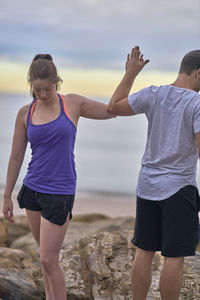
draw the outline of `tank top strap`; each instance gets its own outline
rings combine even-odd
[[[61,108],[65,115],[70,119],[69,114],[68,114],[65,102],[63,95],[58,94],[61,104]]]
[[[27,119],[27,124],[31,123],[32,115],[34,111],[36,103],[36,100],[38,99],[34,99],[31,104],[29,108]]]

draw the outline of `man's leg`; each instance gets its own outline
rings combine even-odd
[[[177,300],[179,297],[180,291],[182,284],[182,275],[183,271],[184,257],[165,257],[163,268],[161,275],[160,282],[160,289],[162,300]]]
[[[137,247],[135,256],[131,273],[133,295],[133,300],[145,300],[151,283],[152,264],[152,260],[154,256],[155,252],[143,250]]]
[[[136,216],[134,232],[134,236],[132,242],[137,248],[133,264],[131,277],[132,281],[133,297],[134,300],[145,300],[151,283],[152,264],[152,260],[154,256],[155,252],[161,249],[161,222],[160,209],[157,201],[153,201],[144,199],[137,197]]]
[[[165,258],[160,280],[160,287],[162,300],[176,300],[178,299],[182,283],[182,278],[184,259],[185,256],[190,256],[195,255],[195,251],[197,240],[198,218],[198,204],[199,198],[197,189],[194,186],[188,185],[179,190],[179,191],[167,199],[166,199],[161,202],[162,207],[162,248],[161,253]]]

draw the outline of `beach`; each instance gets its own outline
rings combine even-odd
[[[78,192],[76,195],[73,210],[73,215],[88,214],[103,214],[110,217],[114,218],[116,217],[135,216],[135,195],[118,194],[94,192]],[[18,188],[15,188],[13,194],[12,198],[14,206],[14,215],[25,215],[25,210],[19,208],[16,198],[18,192]],[[2,216],[3,196],[3,186],[0,190],[0,210]]]

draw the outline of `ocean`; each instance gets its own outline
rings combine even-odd
[[[139,115],[128,117],[119,117],[107,120],[96,120],[81,118],[78,125],[75,149],[75,154],[77,178],[77,191],[129,194],[135,194],[137,179],[139,172],[141,159],[144,151],[146,138],[147,126],[147,121],[145,115]],[[0,113],[0,171],[0,185],[4,186],[5,184],[8,162],[10,154],[15,121],[17,113],[20,107],[31,102],[32,98],[28,95],[14,94],[2,94],[1,92],[0,97],[1,108]],[[25,175],[28,163],[31,157],[31,153],[28,145],[24,161],[18,178],[17,185],[21,185],[23,178]],[[107,102],[105,99],[92,98],[92,99]]]

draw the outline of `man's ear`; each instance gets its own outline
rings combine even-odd
[[[195,76],[196,78],[200,78],[200,68],[198,68],[195,72]]]

